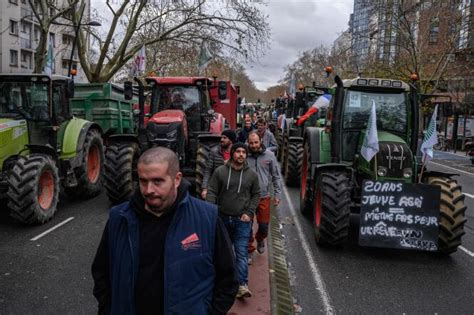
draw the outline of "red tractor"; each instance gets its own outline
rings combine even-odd
[[[150,147],[161,146],[169,148],[176,152],[180,161],[180,167],[183,175],[193,183],[196,193],[200,193],[200,186],[207,157],[211,147],[220,143],[220,135],[226,126],[235,127],[237,107],[237,88],[225,81],[211,80],[205,77],[147,77],[146,86],[137,79],[138,87],[139,103],[136,107],[136,117],[138,128],[138,135],[123,135],[121,150],[112,151],[108,152],[108,156],[106,170],[110,170],[106,175],[106,182],[113,184],[114,190],[125,189],[118,194],[122,198],[116,198],[111,202],[116,203],[124,201],[130,196],[133,190],[133,185],[119,185],[124,177],[133,178],[136,173],[136,162],[140,153]],[[133,96],[133,89],[130,81],[125,84],[125,98],[130,100]],[[127,158],[128,163],[120,163],[121,159]],[[222,110],[224,115],[216,110]],[[119,167],[126,164],[128,167]]]

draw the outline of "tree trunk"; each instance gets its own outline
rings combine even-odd
[[[41,31],[38,45],[35,54],[35,59],[34,72],[32,73],[41,73],[43,72],[44,64],[46,58],[48,46],[47,44],[48,42],[48,31],[41,28]]]

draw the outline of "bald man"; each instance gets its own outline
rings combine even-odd
[[[232,246],[225,227],[218,215],[216,206],[190,196],[187,190],[189,184],[182,179],[182,174],[179,170],[179,160],[174,152],[166,148],[158,147],[147,150],[140,158],[137,165],[139,188],[129,201],[112,208],[92,268],[92,273],[94,280],[94,295],[99,303],[99,313],[112,314],[183,314],[193,310],[193,314],[224,314],[231,308],[238,289]]]

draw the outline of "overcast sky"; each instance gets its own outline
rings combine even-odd
[[[267,5],[259,5],[260,0],[241,0],[245,1],[254,1],[264,12],[268,14],[271,31],[270,49],[257,63],[246,65],[247,73],[259,89],[264,90],[278,82],[284,75],[284,67],[296,61],[300,52],[322,45],[329,47],[342,32],[348,28],[349,15],[353,12],[353,0],[263,0]],[[91,0],[92,6],[102,12],[108,12],[104,4],[106,0]],[[113,0],[112,3],[119,4],[121,0]]]
[[[268,14],[272,35],[270,49],[264,57],[257,63],[247,66],[247,72],[258,88],[262,90],[276,84],[284,76],[283,67],[296,61],[300,52],[322,45],[330,46],[341,33],[348,28],[349,15],[353,12],[353,0],[268,0],[267,6],[262,8]]]

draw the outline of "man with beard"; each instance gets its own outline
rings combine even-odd
[[[98,301],[100,314],[184,314],[193,309],[193,314],[224,314],[231,308],[238,288],[232,246],[225,227],[219,216],[215,206],[190,196],[187,190],[189,184],[183,180],[176,154],[167,148],[155,147],[144,152],[137,164],[139,188],[129,201],[112,208],[92,267],[92,273],[94,280],[94,295]]]
[[[256,212],[257,216],[258,230],[255,236],[257,243],[257,250],[260,254],[264,254],[265,246],[264,240],[268,237],[268,227],[270,219],[271,199],[269,189],[271,180],[273,187],[274,197],[274,206],[276,207],[280,203],[283,184],[281,178],[277,161],[274,154],[263,145],[259,132],[254,131],[249,134],[248,142],[250,153],[247,161],[249,166],[258,176],[260,187],[260,197]],[[254,244],[253,232],[251,231],[248,249],[250,260],[255,249]]]
[[[201,195],[202,199],[206,199],[208,189],[207,189],[209,181],[213,173],[216,168],[222,165],[230,159],[230,153],[232,145],[236,142],[237,136],[234,130],[228,129],[221,132],[221,141],[220,146],[214,146],[210,151],[209,155],[204,172],[201,187]]]
[[[247,152],[247,148],[245,144],[241,143],[237,143],[232,146],[231,153],[231,159],[224,165],[217,168],[211,178],[208,189],[207,200],[218,205],[219,215],[224,222],[234,246],[239,282],[239,289],[237,294],[237,298],[251,297],[252,294],[248,287],[248,253],[247,249],[249,238],[251,231],[251,223],[258,203],[260,192],[259,184],[257,176],[248,166],[246,162]]]
[[[265,119],[260,117],[257,121],[257,131],[262,143],[265,147],[267,149],[271,151],[272,152],[276,152],[278,147],[277,142],[274,135],[273,134],[267,127],[267,123]]]

